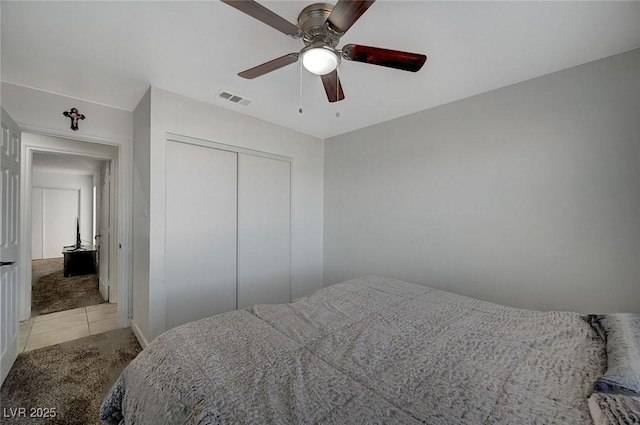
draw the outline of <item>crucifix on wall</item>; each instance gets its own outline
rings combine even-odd
[[[63,115],[71,119],[71,128],[73,131],[77,131],[79,127],[78,126],[78,120],[83,120],[85,119],[85,115],[79,113],[79,112],[76,108],[72,108],[68,111],[63,112]]]

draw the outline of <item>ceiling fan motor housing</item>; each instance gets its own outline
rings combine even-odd
[[[321,43],[334,48],[339,44],[340,36],[331,32],[326,24],[329,16],[334,6],[329,3],[315,3],[304,8],[300,13],[298,17],[298,27],[303,31],[303,40],[306,45],[314,44],[317,45]]]

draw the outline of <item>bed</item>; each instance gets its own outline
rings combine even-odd
[[[289,304],[256,306],[192,322],[167,331],[151,343],[123,372],[102,404],[101,419],[109,424],[330,424],[579,424],[640,423],[640,384],[633,344],[640,340],[640,320],[622,317],[623,327],[607,322],[610,316],[585,316],[570,312],[540,312],[511,308],[423,286],[370,275],[329,287]],[[603,380],[610,369],[606,359],[616,357],[619,361],[607,380]],[[610,354],[614,341],[619,351]],[[622,373],[622,386],[617,378]]]

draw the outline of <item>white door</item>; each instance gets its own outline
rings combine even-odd
[[[76,242],[76,236],[77,228],[76,221],[80,216],[80,190],[74,189],[61,189],[43,188],[42,212],[43,214],[43,231],[42,235],[43,247],[43,258],[59,258],[63,257],[62,251],[65,246],[73,246]]]
[[[99,278],[99,289],[101,294],[106,301],[109,301],[110,292],[109,269],[110,224],[110,207],[111,203],[110,194],[110,164],[105,162],[103,165],[101,175],[100,201],[99,222],[99,235],[97,238],[99,266],[98,268]]]
[[[17,125],[2,108],[1,113],[0,159],[0,187],[1,191],[0,202],[0,330],[0,384],[4,381],[17,356],[19,319],[18,318],[18,275],[17,270],[18,250],[19,203],[20,145],[21,131]]]
[[[238,309],[260,303],[285,303],[290,301],[290,164],[289,162],[240,153],[238,167]]]
[[[237,153],[190,144],[168,141],[166,155],[166,233],[165,237],[166,321],[167,329],[194,320],[236,309],[236,245],[237,205]]]

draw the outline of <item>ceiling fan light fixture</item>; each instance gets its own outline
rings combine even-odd
[[[335,70],[339,63],[339,56],[335,50],[327,46],[322,46],[318,47],[314,46],[310,46],[304,49],[301,54],[303,66],[310,72],[316,75],[325,75],[330,73]]]

